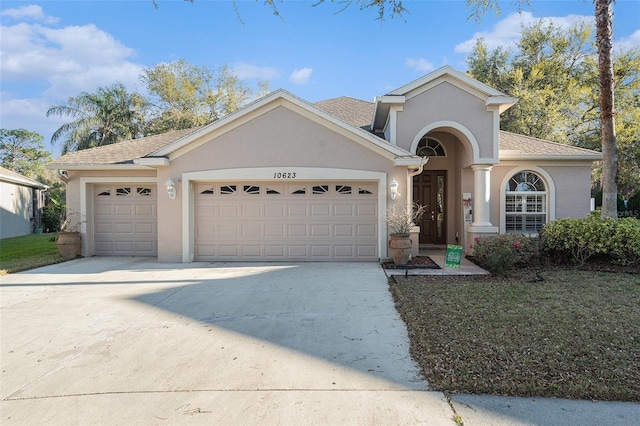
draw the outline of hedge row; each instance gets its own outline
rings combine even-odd
[[[577,219],[569,218],[556,220],[546,225],[542,234],[542,244],[546,253],[559,260],[582,264],[595,256],[606,256],[612,258],[617,264],[630,265],[640,262],[640,221],[634,218],[624,218],[616,220],[610,218],[604,219],[595,215],[591,215],[583,219]]]
[[[480,238],[475,240],[473,245],[475,260],[497,275],[504,275],[515,267],[533,264],[547,259],[559,263],[573,263],[582,264],[596,257],[607,259],[619,264],[626,265],[640,264],[640,220],[634,218],[612,219],[603,219],[595,214],[582,219],[569,218],[556,220],[546,225],[539,237],[528,237],[523,235],[511,234]]]

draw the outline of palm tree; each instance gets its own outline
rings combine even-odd
[[[63,117],[71,117],[73,121],[63,124],[53,135],[51,141],[52,145],[62,139],[62,153],[86,149],[115,143],[140,136],[143,123],[143,113],[146,102],[140,95],[128,93],[123,84],[117,83],[110,86],[98,88],[95,93],[82,92],[76,97],[70,97],[66,104],[61,103],[50,107],[45,116],[53,115]]]
[[[614,88],[614,81],[612,51],[612,13],[611,6],[612,0],[595,0],[596,32],[599,66],[600,109],[603,163],[603,198],[601,216],[617,218],[617,185],[618,163],[618,152],[615,123]]]

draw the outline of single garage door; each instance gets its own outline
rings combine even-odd
[[[120,184],[116,185],[94,185],[94,255],[123,256],[157,256],[157,201],[156,186],[147,184]]]
[[[293,260],[322,261],[374,261],[378,259],[378,202],[376,182],[297,182],[281,183],[264,182],[246,183],[229,182],[201,183],[195,184],[195,261]]]

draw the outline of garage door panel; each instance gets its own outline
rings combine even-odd
[[[260,237],[261,235],[261,225],[259,224],[244,224],[242,227],[242,236],[245,237]]]
[[[288,248],[288,257],[291,258],[304,258],[308,257],[307,253],[308,253],[306,245],[289,245]]]
[[[279,202],[275,202],[273,203],[267,203],[265,206],[265,217],[281,219],[285,216],[286,209],[284,204]]]
[[[94,187],[94,214],[93,229],[94,255],[129,256],[152,256],[157,255],[157,202],[155,185],[118,184],[120,185],[100,185]]]
[[[238,225],[230,224],[226,224],[224,225],[220,225],[218,229],[218,233],[219,237],[223,238],[226,237],[237,237],[240,235],[239,230],[240,226]]]
[[[353,204],[335,204],[334,207],[334,215],[339,216],[352,216],[353,214],[354,208]]]
[[[265,236],[270,237],[284,237],[285,235],[285,226],[282,224],[265,224]]]
[[[357,225],[356,228],[357,236],[362,237],[377,237],[377,226],[375,225]]]
[[[137,234],[144,235],[152,235],[156,234],[156,228],[155,224],[151,223],[136,223],[134,232]]]
[[[305,224],[292,224],[294,225],[289,225],[287,226],[288,232],[288,236],[293,237],[306,237],[307,235],[307,225]]]
[[[265,248],[265,256],[271,258],[284,258],[286,253],[285,246],[283,245],[266,245]]]
[[[293,217],[299,216],[306,217],[307,215],[307,207],[309,207],[305,204],[290,204],[288,205],[287,206],[287,210],[288,216]]]
[[[353,233],[353,225],[347,224],[345,225],[335,225],[333,234],[336,236],[341,237],[350,237],[354,236]]]
[[[317,225],[310,225],[310,236],[313,237],[329,237],[331,234],[331,230],[330,225],[323,224],[319,224]]]
[[[322,216],[326,217],[330,216],[330,214],[331,208],[329,204],[313,204],[315,205],[311,205],[311,216],[314,217]]]
[[[219,255],[222,257],[231,257],[235,258],[238,257],[238,246],[236,245],[220,245],[219,248]]]
[[[247,204],[249,205],[243,205],[242,208],[242,216],[245,217],[251,218],[256,217],[258,217],[262,215],[262,205],[253,205]]]
[[[196,184],[195,203],[195,259],[204,261],[227,260],[239,261],[246,260],[377,260],[377,222],[377,185],[357,182],[341,184],[300,182],[274,185],[270,183],[258,182],[247,184],[215,182]],[[222,191],[235,187],[239,189],[235,192],[223,195]]]
[[[351,245],[338,245],[334,246],[334,257],[341,258],[352,258],[354,255],[354,247]]]
[[[221,217],[235,217],[239,216],[239,214],[240,206],[236,205],[229,205],[223,204],[225,205],[219,205],[218,208],[218,215]]]
[[[315,245],[311,246],[311,257],[314,258],[322,258],[326,259],[330,258],[331,252],[331,246],[329,245]]]

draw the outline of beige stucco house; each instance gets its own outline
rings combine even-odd
[[[384,216],[388,208],[418,202],[428,207],[427,213],[417,225],[414,243],[422,245],[459,244],[469,250],[475,236],[513,232],[536,233],[545,223],[560,217],[583,217],[590,211],[590,175],[593,162],[601,159],[601,153],[500,131],[499,115],[518,101],[447,66],[375,99],[374,103],[343,97],[311,104],[280,89],[209,125],[67,154],[50,164],[66,182],[68,210],[82,213],[83,255],[157,256],[161,262],[287,260],[320,261],[373,261],[387,257],[388,234]]]
[[[41,227],[42,211],[44,204],[44,194],[48,187],[43,184],[11,170],[0,166],[0,239],[26,235],[30,234]]]

